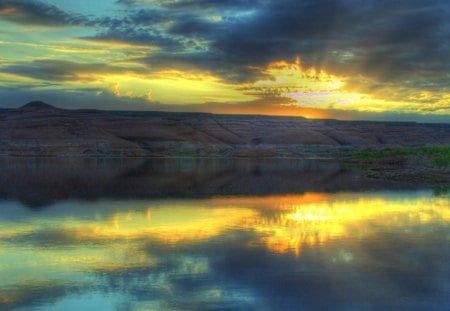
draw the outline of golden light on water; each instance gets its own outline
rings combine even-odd
[[[70,251],[65,253],[64,257],[71,257],[70,253],[80,251],[90,263],[108,261],[103,252],[104,243],[122,244],[124,248],[138,248],[137,244],[148,239],[158,240],[168,245],[188,243],[200,243],[219,236],[227,230],[235,229],[253,231],[259,234],[262,243],[274,252],[286,252],[291,251],[299,255],[303,246],[324,245],[331,240],[348,236],[370,234],[371,225],[390,227],[437,222],[450,222],[450,211],[446,198],[419,198],[407,199],[375,197],[359,197],[352,194],[339,194],[309,193],[302,195],[289,195],[264,197],[222,198],[199,200],[158,202],[154,207],[150,205],[143,209],[125,205],[123,210],[108,211],[100,217],[77,220],[74,216],[43,220],[31,219],[24,225],[3,221],[0,237],[14,240],[14,236],[25,236],[43,232],[44,237],[59,239],[58,243],[71,245]],[[60,256],[58,248],[45,249],[47,258]],[[38,245],[32,245],[25,252],[36,251],[39,255],[44,250]],[[86,242],[94,243],[91,257],[84,247]],[[82,248],[77,250],[78,243]],[[92,256],[98,257],[95,261]]]
[[[149,208],[145,211],[120,213],[116,211],[112,216],[110,222],[101,222],[87,228],[84,226],[78,229],[78,236],[81,240],[94,238],[101,239],[142,239],[149,237],[162,241],[169,244],[198,241],[205,240],[217,236],[225,230],[236,225],[239,226],[242,220],[252,218],[257,216],[255,211],[247,208],[235,208],[231,207],[217,208],[208,208],[202,205],[198,206],[183,205],[170,208],[156,209]]]
[[[252,226],[257,231],[263,233],[263,239],[270,250],[281,253],[291,251],[300,256],[303,246],[316,246],[323,245],[334,239],[356,236],[370,235],[372,226],[390,228],[400,227],[405,225],[424,224],[435,222],[450,222],[450,216],[449,203],[447,199],[390,200],[382,198],[345,198],[335,201],[330,197],[330,201],[323,201],[305,203],[299,202],[298,198],[294,198],[287,209],[285,204],[281,209],[285,211],[272,218],[258,218]]]
[[[89,273],[111,273],[136,269],[155,269],[165,262],[164,254],[198,248],[242,235],[252,237],[243,244],[247,248],[262,248],[273,254],[290,255],[301,259],[306,249],[319,249],[324,251],[337,243],[369,239],[380,232],[406,232],[450,223],[449,198],[426,195],[398,196],[392,194],[324,193],[307,193],[302,195],[279,195],[260,197],[231,197],[193,200],[133,201],[85,203],[92,206],[64,205],[51,207],[38,214],[24,214],[23,219],[1,220],[0,239],[0,288],[24,288],[41,280],[50,280],[55,283],[68,278],[82,282]],[[177,256],[177,273],[205,275],[210,271],[209,258],[200,256],[191,257],[185,254]],[[6,290],[0,295],[0,303],[11,304],[20,299],[20,291]],[[341,261],[351,262],[355,255],[342,248],[337,255]],[[170,292],[174,288],[165,278],[156,284]]]

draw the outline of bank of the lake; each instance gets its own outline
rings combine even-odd
[[[369,149],[345,152],[341,154],[341,158],[346,162],[357,166],[366,172],[368,177],[387,180],[396,180],[438,187],[445,189],[450,187],[450,146],[433,146],[435,147],[399,148],[385,148]]]

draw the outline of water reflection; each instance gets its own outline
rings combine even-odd
[[[259,195],[332,191],[387,189],[410,189],[415,186],[366,178],[363,173],[349,168],[335,162],[287,159],[132,159],[60,158],[0,158],[0,198],[19,200],[29,207],[34,209],[43,208],[61,200],[73,199],[94,200],[109,198],[114,199],[186,198],[205,198],[213,196]]]
[[[447,310],[450,306],[449,292],[450,284],[450,213],[448,197],[434,197],[430,191],[346,192],[334,193],[316,192],[294,195],[278,195],[243,197],[218,197],[198,199],[62,201],[42,210],[29,210],[17,201],[0,201],[0,308],[11,308],[57,310],[82,308],[138,310],[146,309],[165,310],[207,309],[314,310]]]

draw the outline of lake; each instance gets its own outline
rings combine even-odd
[[[0,158],[0,310],[369,310],[450,310],[450,200],[448,194],[407,184],[368,179],[363,173],[335,162],[280,159],[266,160],[234,159],[158,159],[144,160],[20,158]]]

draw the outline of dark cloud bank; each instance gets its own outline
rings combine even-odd
[[[93,27],[97,33],[82,39],[100,41],[116,41],[144,46],[159,47],[159,52],[149,52],[146,56],[132,59],[154,71],[162,68],[191,69],[203,69],[231,83],[250,82],[262,77],[261,71],[269,62],[282,59],[292,61],[300,55],[305,65],[325,69],[329,72],[351,76],[363,76],[374,81],[365,91],[376,91],[385,87],[394,86],[406,91],[423,90],[436,93],[438,97],[449,92],[450,73],[450,2],[435,0],[390,1],[334,0],[293,0],[279,1],[261,0],[257,1],[235,0],[210,1],[198,0],[154,2],[130,0],[120,0],[116,2],[120,15],[110,16],[85,16],[65,11],[57,6],[35,1],[7,0],[0,3],[0,11],[13,7],[15,12],[0,17],[20,24],[58,27],[75,26]],[[37,61],[27,64],[14,64],[1,68],[4,72],[20,74],[46,80],[59,79],[60,68],[49,68],[45,62]]]

